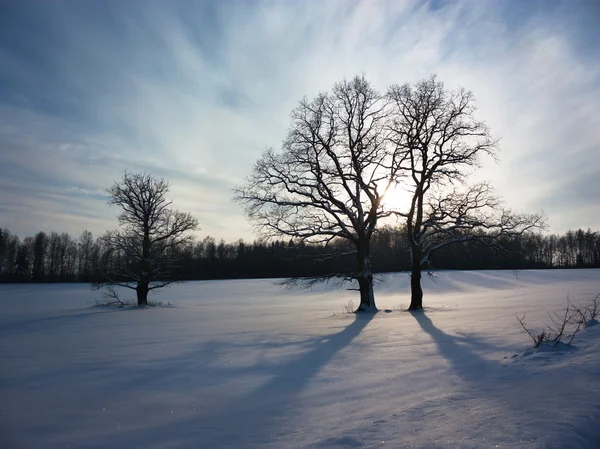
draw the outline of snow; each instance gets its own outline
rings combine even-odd
[[[341,311],[350,299],[358,304],[358,293],[319,285],[310,290],[281,288],[268,280],[208,281],[177,284],[150,297],[174,306],[142,309],[89,307],[98,294],[85,285],[0,285],[0,447],[15,448],[451,448],[600,448],[600,326],[589,326],[580,333],[569,350],[526,351],[529,342],[513,315],[526,312],[528,325],[541,328],[548,312],[562,308],[568,295],[572,302],[587,302],[600,292],[600,270],[542,270],[538,271],[445,271],[424,280],[426,312],[403,312],[409,301],[409,279],[406,274],[386,275],[374,290],[378,307],[392,312],[354,316]]]

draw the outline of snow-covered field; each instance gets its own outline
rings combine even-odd
[[[408,304],[408,275],[389,275],[376,287],[377,306],[393,310],[366,317],[342,313],[343,306],[358,293],[320,286],[311,290],[286,290],[267,280],[212,281],[179,284],[158,293],[154,299],[173,302],[171,307],[136,309],[90,308],[89,303],[100,296],[84,285],[0,285],[0,448],[356,448],[455,448],[600,448],[600,325],[586,329],[575,341],[575,350],[512,357],[530,343],[514,318],[515,312],[525,312],[532,328],[546,320],[546,312],[562,307],[568,294],[573,302],[586,302],[600,292],[600,270],[558,270],[554,271],[442,272],[424,280],[425,302],[434,309],[417,315],[399,311]]]

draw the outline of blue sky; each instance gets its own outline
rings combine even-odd
[[[393,83],[413,82],[434,73],[450,88],[460,85],[472,90],[477,98],[478,114],[501,140],[500,164],[489,160],[473,179],[489,179],[509,206],[520,212],[546,212],[553,233],[580,227],[600,230],[600,33],[600,4],[594,0],[468,1],[191,1],[0,1],[0,225],[24,237],[40,230],[78,233],[87,228],[96,235],[116,226],[117,210],[107,207],[105,189],[126,170],[146,171],[170,180],[176,206],[197,216],[202,228],[199,234],[230,240],[254,238],[238,204],[231,203],[231,188],[242,181],[266,147],[279,147],[288,127],[290,111],[304,95],[311,97],[343,78],[363,73],[380,91]]]

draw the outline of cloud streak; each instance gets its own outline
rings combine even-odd
[[[313,96],[342,78],[364,73],[382,91],[391,83],[413,82],[434,72],[450,87],[461,85],[475,91],[481,117],[501,139],[501,165],[489,163],[475,176],[493,181],[500,193],[516,211],[546,211],[555,232],[578,227],[600,228],[597,181],[600,176],[600,152],[596,137],[600,122],[600,51],[593,18],[600,18],[599,9],[589,2],[507,2],[375,2],[371,1],[279,2],[158,2],[110,1],[106,2],[21,2],[5,6],[0,25],[0,166],[1,186],[0,223],[23,235],[46,229],[78,233],[86,227],[97,233],[116,225],[115,211],[108,208],[101,193],[127,169],[144,170],[170,180],[175,205],[198,216],[203,233],[227,239],[253,238],[238,206],[230,202],[230,188],[242,180],[265,147],[278,147],[286,134],[290,111],[303,96]]]

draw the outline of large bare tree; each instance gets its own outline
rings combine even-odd
[[[350,242],[356,257],[356,270],[350,273],[334,273],[330,275],[357,280],[361,303],[356,311],[377,310],[374,297],[370,255],[371,238],[380,219],[391,214],[382,208],[382,198],[394,180],[390,158],[394,155],[385,147],[390,144],[386,137],[387,101],[362,77],[356,77],[351,80],[337,83],[330,92],[321,94],[311,101],[304,99],[292,113],[291,126],[280,152],[269,150],[257,161],[245,184],[235,189],[235,199],[244,204],[246,215],[263,237],[287,236],[300,241],[327,244],[336,239],[344,239]]]
[[[390,138],[394,146],[395,179],[410,195],[410,204],[407,209],[393,211],[405,219],[410,247],[411,271],[411,297],[410,310],[422,309],[421,271],[428,266],[431,253],[444,246],[471,240],[479,240],[493,247],[498,237],[516,235],[544,227],[545,217],[541,214],[515,214],[505,208],[487,183],[468,185],[466,179],[479,165],[481,155],[496,156],[497,146],[484,122],[475,119],[474,94],[462,88],[449,92],[434,76],[412,85],[391,86],[388,92],[388,98],[391,103]]]
[[[110,248],[122,257],[114,257],[102,280],[97,286],[120,286],[136,290],[138,305],[147,305],[147,297],[149,292],[166,286],[176,280],[173,274],[178,262],[177,249],[189,243],[193,237],[187,232],[197,229],[198,221],[188,213],[180,212],[171,208],[172,202],[166,198],[169,188],[169,183],[163,179],[154,177],[146,173],[131,173],[126,171],[121,181],[116,183],[107,190],[110,196],[108,203],[120,207],[123,211],[117,216],[122,229],[107,233],[105,239]]]

